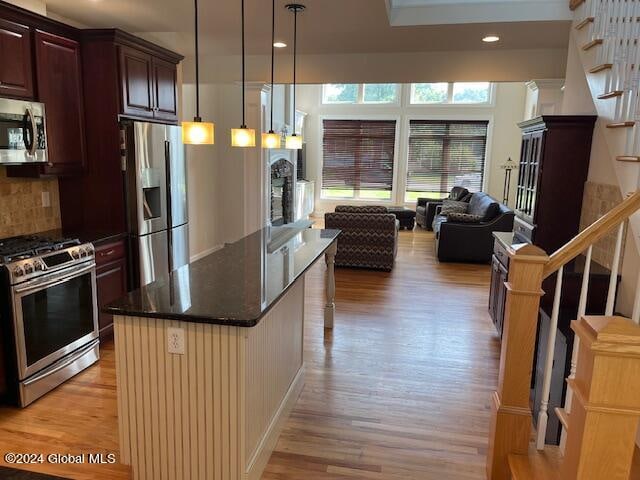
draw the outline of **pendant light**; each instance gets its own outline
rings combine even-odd
[[[270,130],[266,133],[262,133],[262,147],[269,149],[276,149],[281,147],[281,136],[273,131],[273,108],[274,86],[275,40],[275,0],[272,0],[272,26],[271,49],[271,83],[270,106]]]
[[[199,145],[214,145],[214,135],[215,127],[213,123],[209,122],[202,122],[199,106],[200,102],[199,93],[199,48],[198,17],[198,0],[194,0],[195,24],[195,53],[196,95],[196,113],[193,122],[182,122],[182,140],[184,144]]]
[[[286,149],[298,150],[302,149],[302,137],[296,134],[296,122],[295,117],[296,113],[296,69],[297,47],[297,14],[305,10],[305,6],[301,4],[289,4],[285,7],[294,14],[294,33],[293,56],[293,110],[294,114],[293,129],[293,133],[286,137],[285,144]]]
[[[245,112],[246,108],[245,99],[245,15],[244,0],[241,0],[241,21],[242,43],[242,123],[240,128],[231,129],[231,144],[235,147],[255,147],[255,129],[248,129],[245,123]]]

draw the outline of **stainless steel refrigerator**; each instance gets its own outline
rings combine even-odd
[[[187,175],[185,157],[185,148],[181,139],[181,127],[141,122],[128,122],[121,125],[126,188],[130,247],[132,255],[130,269],[132,283],[134,287],[144,286],[166,275],[171,271],[189,263],[188,209],[187,204]]]

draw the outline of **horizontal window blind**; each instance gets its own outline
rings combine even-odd
[[[410,120],[407,184],[406,191],[411,192],[423,192],[436,195],[448,193],[453,186],[463,186],[472,191],[482,190],[482,185],[486,151],[487,121],[453,121],[431,120]]]
[[[363,190],[391,191],[393,183],[394,153],[396,126],[396,120],[323,120],[323,165],[322,188],[326,190],[333,190],[352,189],[356,192]]]

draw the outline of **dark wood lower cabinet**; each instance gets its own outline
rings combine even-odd
[[[127,267],[126,254],[124,240],[96,246],[96,272],[97,286],[98,308],[101,310],[104,306],[126,294],[127,290]],[[113,335],[113,316],[100,311],[98,319],[101,341]]]
[[[491,275],[489,299],[489,314],[498,332],[502,336],[503,330],[506,296],[507,290],[505,284],[508,274],[508,261],[509,257],[504,249],[496,239],[494,246],[494,252],[491,265],[492,270]]]

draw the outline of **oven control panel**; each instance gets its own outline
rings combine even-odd
[[[95,254],[93,244],[83,244],[61,250],[47,253],[31,258],[17,261],[6,265],[10,275],[12,284],[19,283],[36,278],[47,273],[71,266],[88,262],[94,260]]]

